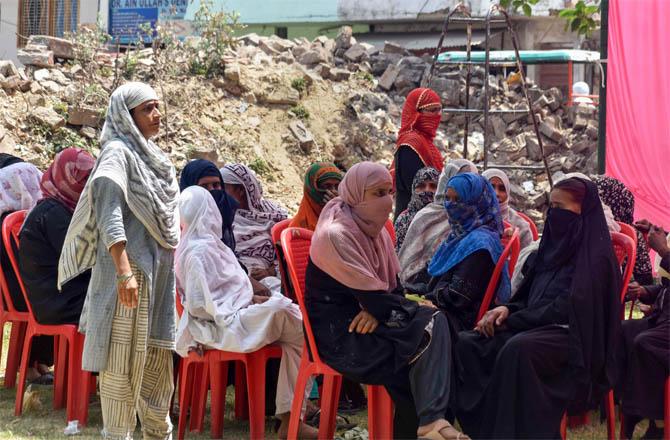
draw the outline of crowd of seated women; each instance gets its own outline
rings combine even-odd
[[[664,230],[645,221],[633,223],[633,195],[622,183],[610,177],[568,176],[554,184],[540,241],[534,241],[529,223],[512,206],[509,177],[501,170],[491,169],[479,174],[476,165],[466,160],[438,161],[432,141],[439,118],[439,101],[429,89],[418,89],[408,97],[392,172],[378,163],[360,162],[346,171],[326,162],[313,163],[305,172],[302,202],[289,226],[313,231],[305,282],[305,304],[321,359],[344,376],[352,395],[362,392],[359,384],[383,385],[395,403],[394,430],[396,438],[456,439],[479,438],[558,438],[562,415],[597,408],[606,392],[614,388],[622,410],[626,437],[630,438],[639,420],[651,419],[646,438],[657,438],[662,431],[663,385],[670,368],[670,248]],[[292,286],[282,286],[280,270],[285,270],[270,233],[274,225],[290,216],[279,204],[265,198],[259,177],[245,164],[228,164],[221,168],[206,160],[193,160],[181,170],[179,204],[181,235],[174,262],[178,296],[184,308],[177,325],[175,351],[182,356],[214,349],[247,353],[276,342],[283,350],[277,373],[274,408],[279,438],[286,438],[294,396],[304,339],[300,308],[286,294]],[[78,324],[89,286],[90,272],[83,273],[58,288],[58,260],[77,204],[96,160],[84,150],[69,148],[58,153],[45,173],[14,156],[0,155],[0,216],[24,209],[28,212],[20,233],[18,254],[20,273],[15,274],[8,260],[8,249],[0,248],[2,302],[24,312],[28,309],[17,278],[24,280],[27,300],[38,322],[45,324]],[[634,226],[638,232],[638,253],[627,299],[639,301],[645,317],[621,322],[622,271],[613,249],[607,217]],[[504,269],[485,315],[478,316],[492,274],[503,253],[503,242],[516,229],[525,255],[513,277]],[[41,385],[52,382],[53,340],[39,336],[33,343],[28,380]],[[647,245],[659,255],[656,271],[662,282],[655,283]],[[301,422],[300,437],[317,439],[317,429]],[[395,208],[395,242],[386,226]]]

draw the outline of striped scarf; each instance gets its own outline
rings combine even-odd
[[[59,288],[68,281],[95,265],[99,233],[93,209],[94,204],[92,187],[97,179],[108,178],[121,189],[128,207],[159,245],[167,249],[176,249],[180,232],[177,206],[179,190],[174,167],[166,155],[152,141],[145,139],[133,121],[130,110],[147,101],[157,99],[155,92],[148,85],[139,83],[128,83],[116,89],[111,97],[105,123],[101,137],[102,150],[75,210],[67,233],[60,258],[58,282]]]

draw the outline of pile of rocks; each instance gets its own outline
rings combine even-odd
[[[132,79],[154,82],[166,103],[166,131],[157,140],[179,166],[195,155],[219,161],[236,160],[258,163],[271,191],[294,200],[299,197],[302,170],[314,159],[328,159],[349,166],[362,158],[390,163],[406,94],[427,81],[431,57],[417,57],[391,41],[380,48],[357,42],[350,27],[343,27],[335,40],[320,36],[312,41],[302,38],[290,40],[249,34],[239,38],[237,47],[226,52],[224,74],[213,79],[191,74],[156,79],[152,49],[139,51]],[[70,40],[33,36],[18,57],[28,67],[19,70],[9,61],[0,61],[0,98],[4,98],[0,142],[0,151],[14,150],[34,161],[46,163],[54,153],[43,143],[61,135],[65,144],[73,139],[94,150],[110,92],[123,78],[118,77],[119,63],[127,56],[104,52],[97,55],[101,70],[93,76],[76,61],[76,47]],[[546,155],[552,172],[595,171],[598,128],[597,109],[592,105],[565,106],[560,89],[542,90],[531,83],[528,92],[538,121]],[[491,115],[489,130],[489,162],[502,164],[540,165],[542,158],[530,116],[526,113]],[[485,77],[483,68],[472,68],[469,107],[481,109],[484,105],[483,84],[489,82],[491,109],[523,109],[527,107],[518,79],[500,75]],[[465,107],[465,68],[443,65],[436,68],[429,86],[439,93],[445,107]],[[542,172],[512,172],[513,194],[526,209],[540,211],[546,207],[547,176]],[[435,144],[450,158],[462,157],[465,116],[445,114]],[[472,117],[469,124],[468,159],[483,160],[483,116]],[[173,63],[185,62],[178,56]]]

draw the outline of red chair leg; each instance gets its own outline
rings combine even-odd
[[[187,416],[191,401],[193,384],[193,377],[191,369],[191,364],[187,358],[181,358],[180,363],[179,392],[179,407],[178,430],[178,440],[183,440],[187,424]]]
[[[614,394],[612,390],[611,390],[605,395],[606,406],[607,430],[608,440],[616,440],[616,416],[614,398]]]
[[[223,438],[223,433],[225,413],[225,405],[228,371],[228,361],[218,361],[216,362],[210,362],[211,401],[210,406],[211,428],[211,438],[216,439]]]
[[[15,403],[15,416],[20,416],[22,413],[23,400],[25,388],[27,372],[29,365],[29,360],[32,343],[32,331],[29,327],[26,331],[26,336],[23,344],[23,348],[21,358],[21,364],[19,372],[19,381],[17,388]]]
[[[68,378],[67,371],[73,366],[68,364],[67,352],[68,348],[67,339],[61,336],[54,336],[54,350],[56,355],[54,361],[54,384],[53,405],[54,409],[60,409],[64,407],[66,402],[67,376]]]
[[[308,362],[305,358],[305,353],[303,353],[303,357],[301,361],[301,366],[294,390],[294,396],[292,405],[288,432],[287,439],[290,440],[296,440],[298,436],[301,419],[302,407],[307,384],[312,375],[308,367]]]
[[[339,400],[342,377],[341,375],[324,375],[323,388],[323,395],[321,401],[321,415],[318,438],[323,439],[333,439],[336,428],[336,419]]]
[[[567,436],[567,413],[564,413],[563,417],[561,421],[560,430],[561,440],[566,440]]]
[[[253,440],[263,439],[265,432],[265,393],[266,371],[265,357],[260,353],[256,352],[247,355],[246,375],[247,387],[247,393],[249,405],[250,438]]]
[[[248,420],[249,416],[248,398],[247,393],[246,376],[244,363],[240,361],[236,361],[235,364],[235,418],[238,420]]]
[[[72,376],[68,373],[68,377],[74,377],[77,383],[72,389],[72,394],[69,393],[70,388],[68,386],[68,401],[73,398],[75,402],[75,416],[81,426],[87,426],[89,403],[91,393],[95,393],[96,379],[91,373],[82,369],[82,363],[83,349],[85,336],[77,332],[70,346],[72,353],[70,357],[74,362],[68,366],[68,371],[73,370]]]
[[[7,359],[5,373],[4,385],[6,389],[13,388],[16,384],[16,376],[19,370],[19,369],[27,324],[26,322],[12,322],[12,324],[7,354]]]
[[[209,386],[209,365],[205,362],[200,362],[195,365],[195,370],[192,403],[190,423],[190,430],[193,432],[202,432],[204,423],[204,416],[206,407],[207,397]]]
[[[394,409],[392,399],[383,386],[368,386],[368,416],[369,438],[374,440],[377,439],[389,439],[393,438],[393,413]]]

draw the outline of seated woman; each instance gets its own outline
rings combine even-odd
[[[56,155],[52,164],[42,177],[41,187],[44,198],[30,212],[21,230],[19,255],[20,271],[35,318],[40,324],[78,324],[90,280],[90,270],[66,283],[59,292],[57,285],[58,269],[59,260],[65,238],[73,213],[86,182],[95,164],[95,159],[85,150],[74,148],[67,148]]]
[[[452,337],[456,337],[458,332],[472,329],[476,322],[477,314],[496,264],[503,251],[501,240],[503,232],[503,225],[494,190],[484,177],[469,173],[454,176],[447,184],[447,201],[445,205],[451,227],[451,232],[438,249],[428,267],[428,272],[432,277],[426,298],[434,304],[448,316],[451,327]],[[510,283],[507,271],[503,271],[498,287],[496,299],[500,303],[506,302],[510,295]]]
[[[629,291],[644,304],[650,306],[646,318],[622,321],[622,340],[619,346],[620,371],[618,388],[623,416],[623,438],[631,440],[636,424],[645,417],[657,423],[651,423],[644,438],[650,439],[663,438],[663,428],[656,425],[664,419],[664,383],[670,372],[670,237],[659,228],[653,226],[649,228],[648,222],[640,222],[650,230],[648,235],[649,245],[661,258],[658,272],[661,277],[661,285],[638,286]]]
[[[176,338],[176,351],[184,357],[193,349],[209,348],[236,352],[252,352],[272,343],[277,343],[283,347],[276,401],[276,413],[281,422],[279,430],[280,438],[286,438],[293,396],[293,388],[297,379],[303,345],[302,321],[298,306],[282,295],[262,296],[254,295],[251,284],[232,251],[219,240],[222,223],[221,216],[214,200],[203,187],[193,186],[188,188],[181,194],[179,205],[182,229],[182,237],[176,252],[176,275],[178,288],[184,308],[178,327]],[[300,437],[307,438],[317,438],[317,430],[303,424]]]
[[[391,174],[382,165],[365,162],[354,165],[347,173],[339,186],[340,195],[324,208],[312,239],[306,277],[306,303],[320,355],[329,366],[356,382],[384,385],[396,404],[396,438],[422,437],[436,440],[466,438],[445,420],[450,394],[451,375],[449,326],[444,315],[433,308],[425,307],[404,298],[397,282],[399,266],[390,235],[384,227],[393,207]]]
[[[429,204],[418,212],[408,227],[403,245],[399,250],[398,255],[401,267],[400,278],[401,284],[408,289],[419,292],[425,291],[430,278],[427,272],[427,267],[437,248],[448,235],[450,230],[447,212],[444,206],[446,199],[446,190],[447,182],[455,175],[468,172],[477,174],[477,167],[471,162],[464,159],[457,159],[448,162],[439,177],[433,203]]]
[[[424,167],[416,173],[412,186],[413,191],[407,208],[396,219],[394,225],[396,236],[396,250],[399,251],[403,244],[409,227],[412,221],[420,210],[434,201],[439,175],[438,171],[430,167]]]
[[[276,204],[263,198],[262,186],[251,169],[242,164],[229,164],[220,169],[226,192],[236,199],[240,206],[235,215],[234,222],[234,233],[236,244],[236,253],[241,263],[248,269],[251,276],[258,280],[277,276],[277,261],[271,237],[271,228],[278,222],[286,219],[288,215],[286,211]]]
[[[304,194],[298,211],[289,226],[308,229],[313,231],[315,228],[322,210],[327,203],[338,195],[338,186],[342,179],[343,173],[335,164],[324,162],[313,163],[308,169],[304,181]]]
[[[561,417],[568,407],[575,411],[582,411],[599,405],[605,392],[613,385],[616,364],[614,354],[620,327],[620,307],[621,275],[595,185],[591,182],[577,178],[570,178],[555,184],[550,196],[550,207],[539,249],[532,263],[532,269],[512,302],[489,311],[477,325],[475,331],[460,333],[456,349],[458,388],[457,416],[464,430],[475,438],[559,438]]]
[[[7,216],[15,211],[32,209],[41,198],[40,181],[42,174],[35,166],[11,155],[1,157],[3,166],[0,170],[0,226]],[[33,339],[29,371],[26,376],[30,382],[40,384],[50,384],[54,380],[49,368],[53,363],[53,337],[40,336]],[[4,243],[0,239],[0,264],[5,285],[15,309],[24,312],[28,310],[16,275],[11,265]]]
[[[198,159],[190,162],[183,168],[180,178],[180,191],[184,191],[188,187],[196,185],[200,186],[208,190],[213,197],[221,214],[223,222],[222,240],[231,250],[235,251],[236,247],[233,231],[233,224],[236,211],[239,207],[239,204],[233,197],[226,193],[220,171],[213,162],[202,159]]]
[[[593,179],[597,187],[601,201],[611,209],[614,220],[634,226],[635,197],[632,192],[620,181],[610,176],[599,176]],[[653,280],[651,264],[647,242],[640,231],[636,230],[638,238],[636,260],[633,272],[633,279],[639,285],[648,285],[653,284]]]
[[[481,173],[492,185],[496,193],[503,219],[508,222],[514,227],[519,229],[521,248],[525,248],[533,242],[533,236],[528,222],[521,217],[509,204],[510,192],[510,182],[508,177],[504,171],[497,169],[489,169]]]

